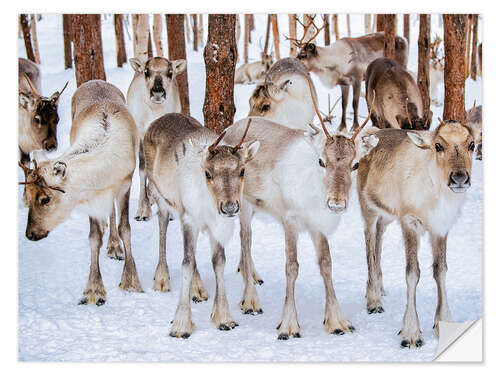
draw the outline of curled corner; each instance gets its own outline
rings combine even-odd
[[[439,341],[434,361],[449,362],[455,361],[460,362],[482,362],[482,317],[474,321],[458,323],[439,321]]]

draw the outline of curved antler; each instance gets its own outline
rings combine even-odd
[[[232,152],[234,153],[238,151],[238,149],[240,149],[246,136],[248,132],[251,121],[251,118],[249,118],[248,121],[246,128],[242,137],[240,141],[237,145],[233,147]]]
[[[476,101],[475,100],[472,108],[469,112],[465,117],[463,124],[464,123],[465,126],[467,124],[471,116],[475,109],[476,105]]]
[[[35,96],[37,100],[40,100],[40,95],[37,90],[33,87],[32,83],[28,76],[24,73],[24,78],[28,84],[32,92]]]
[[[217,146],[223,138],[225,136],[226,132],[225,129],[219,136],[214,143],[210,146],[209,146],[208,150],[211,154],[215,154],[216,152],[216,148]]]
[[[373,110],[375,98],[376,96],[375,89],[373,92],[373,97],[372,102],[370,106],[370,110],[368,115],[364,122],[363,123],[355,132],[351,138],[351,141],[354,141],[357,136],[361,131],[367,123],[371,116]]]
[[[327,138],[328,139],[332,139],[332,137],[329,133],[324,123],[321,115],[318,108],[316,100],[314,95],[313,90],[312,84],[310,80],[310,77],[308,77],[307,80],[309,86],[311,98],[313,102],[314,108],[317,115],[320,120],[323,130]]]
[[[69,81],[67,81],[62,90],[60,91],[62,92],[56,92],[56,99],[58,99],[64,91],[68,85],[69,83]]]

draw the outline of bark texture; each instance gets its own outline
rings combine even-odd
[[[63,14],[63,35],[64,49],[64,53],[65,69],[69,69],[72,68],[72,49],[71,42],[72,44],[71,27],[71,14]]]
[[[117,66],[122,67],[127,61],[126,51],[124,37],[123,18],[123,14],[115,14],[114,17],[115,35],[116,39],[117,53]]]
[[[473,26],[472,33],[472,44],[471,63],[470,74],[472,79],[475,80],[477,79],[477,50],[478,28],[478,16],[479,15],[475,14],[472,17]]]
[[[335,35],[335,39],[337,40],[339,39],[338,22],[338,14],[334,14],[333,17],[333,31]]]
[[[27,57],[30,61],[36,62],[36,61],[31,41],[31,34],[28,20],[28,16],[25,14],[21,14],[20,17],[20,22],[23,34]]]
[[[99,14],[74,14],[72,17],[72,33],[74,45],[74,57],[76,81],[78,87],[89,80],[98,79],[106,80],[103,58],[101,31],[101,23]]]
[[[329,46],[330,44],[330,29],[329,16],[328,14],[324,14],[323,16],[324,24],[324,40],[325,46]]]
[[[444,40],[445,60],[444,75],[445,93],[443,115],[443,120],[452,120],[463,121],[465,113],[465,70],[464,72],[465,60],[466,26],[466,15],[452,14],[443,14],[444,30]]]
[[[244,63],[248,63],[248,52],[249,38],[250,30],[249,17],[250,15],[249,14],[245,14],[244,17]]]
[[[365,34],[369,34],[371,31],[371,14],[368,13],[364,15],[364,26]]]
[[[388,58],[393,59],[395,55],[395,14],[386,14],[384,17],[384,56]]]
[[[376,31],[379,32],[384,32],[384,31],[385,19],[384,21],[385,15],[383,14],[377,14],[376,17]]]
[[[424,118],[425,120],[429,119],[430,101],[429,85],[430,85],[429,71],[430,67],[430,15],[426,14],[421,14],[420,18],[418,46],[418,86],[422,97],[424,110]]]
[[[273,34],[274,47],[275,51],[276,60],[278,60],[282,57],[280,57],[279,42],[279,33],[277,15],[272,13],[271,18],[271,22]]]
[[[198,18],[196,14],[193,14],[192,17],[193,38],[193,47],[194,51],[198,51]]]
[[[149,14],[138,14],[137,17],[137,24],[134,36],[136,43],[135,57],[139,59],[144,62],[148,60],[149,28]]]
[[[171,61],[181,59],[186,59],[186,49],[184,25],[184,16],[181,14],[171,14],[166,15],[166,19],[168,42],[168,46],[169,60]],[[189,115],[190,113],[189,93],[188,84],[188,79],[187,68],[183,73],[179,74],[176,78],[179,89],[182,111],[183,114]]]
[[[348,13],[346,16],[347,32],[348,37],[351,37],[351,29],[350,16]]]
[[[403,26],[404,30],[404,36],[406,39],[408,43],[408,47],[410,43],[410,15],[408,14],[404,14]]]
[[[206,68],[206,84],[205,99],[203,109],[205,126],[219,133],[232,124],[235,112],[234,97],[234,76],[237,57],[235,37],[235,28],[236,16],[227,14],[210,14],[208,25],[208,38],[207,43],[204,49],[204,57]]]
[[[40,65],[40,57],[38,45],[38,41],[36,27],[36,22],[35,15],[31,13],[30,18],[30,26],[32,39],[34,52],[35,58],[35,62]]]
[[[294,14],[290,14],[288,15],[289,19],[289,30],[290,38],[292,39],[296,39],[297,37],[297,30],[296,15]],[[291,40],[290,41],[290,56],[295,56],[297,48],[295,43]]]
[[[470,57],[471,37],[471,28],[472,24],[471,19],[471,15],[468,15],[466,18],[467,29],[466,50],[465,71],[465,78],[469,78],[470,66]]]
[[[156,52],[155,56],[163,57],[164,55],[163,48],[161,40],[161,36],[163,27],[162,18],[160,14],[154,14],[153,29],[153,36],[155,47]]]
[[[266,34],[265,38],[264,51],[266,55],[269,47],[270,30],[271,20],[271,16],[269,13],[267,19]]]

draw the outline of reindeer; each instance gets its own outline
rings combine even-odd
[[[431,115],[426,119],[424,115],[423,103],[419,88],[411,75],[399,63],[394,60],[386,58],[378,58],[369,65],[366,71],[366,98],[369,103],[376,93],[377,100],[374,103],[372,115],[372,124],[380,128],[390,127],[396,128],[422,130],[423,129],[428,129],[431,121]]]
[[[301,337],[295,304],[294,291],[299,266],[297,260],[297,238],[301,231],[309,232],[317,252],[320,271],[324,282],[326,294],[325,315],[323,325],[328,333],[340,335],[355,329],[344,316],[335,295],[332,280],[330,251],[327,237],[334,233],[339,224],[341,215],[348,207],[350,189],[352,181],[351,173],[357,168],[357,160],[361,155],[362,143],[354,140],[370,118],[349,138],[343,135],[330,135],[320,115],[311,84],[310,93],[325,136],[321,136],[318,129],[306,131],[297,129],[291,129],[263,118],[252,117],[252,126],[247,135],[247,140],[260,142],[259,154],[247,165],[240,217],[241,260],[240,267],[245,284],[244,294],[239,306],[244,314],[262,313],[254,283],[260,282],[251,255],[251,220],[256,211],[267,213],[281,223],[285,232],[286,274],[286,296],[281,321],[278,327],[278,339],[286,340],[292,337]],[[226,141],[234,142],[242,136],[244,120],[240,120],[227,129]],[[362,138],[366,152],[377,142],[376,135]]]
[[[402,347],[421,346],[423,342],[416,306],[416,289],[420,274],[418,259],[418,251],[420,238],[425,232],[429,232],[433,253],[433,271],[438,293],[438,301],[434,321],[434,328],[438,334],[438,321],[450,321],[450,314],[445,289],[447,235],[449,231],[458,218],[466,197],[465,193],[471,185],[471,176],[472,156],[474,149],[474,130],[467,126],[472,110],[464,121],[440,121],[440,125],[433,131],[410,131],[399,129],[381,129],[376,134],[379,140],[376,147],[359,161],[357,188],[362,215],[364,220],[368,275],[366,294],[367,309],[370,314],[383,312],[382,297],[384,291],[380,264],[383,234],[388,224],[395,220],[399,221],[402,229],[406,258],[407,303],[400,333]]]
[[[142,141],[149,125],[152,121],[167,113],[176,112],[181,112],[181,105],[178,85],[177,84],[176,77],[186,69],[186,61],[182,59],[178,60],[170,61],[162,57],[149,58],[145,63],[135,57],[129,60],[131,65],[135,71],[134,77],[129,87],[127,95],[127,104],[136,122],[141,140],[139,150],[139,163],[140,191],[139,206],[134,220],[141,221],[145,221],[150,219],[151,215],[151,209],[146,189],[147,177],[144,171],[144,156],[143,152]]]
[[[262,81],[273,63],[273,56],[267,54],[263,51],[261,54],[261,60],[251,63],[243,64],[236,70],[235,74],[234,83],[237,84],[251,84],[257,82]]]
[[[18,105],[19,115],[19,141],[20,159],[23,165],[29,168],[30,164],[30,153],[35,150],[41,150],[52,151],[56,149],[58,145],[57,138],[57,125],[59,121],[58,110],[59,98],[64,91],[68,84],[68,81],[60,92],[57,91],[49,97],[40,96],[41,84],[40,70],[38,66],[29,60],[23,58],[19,58],[19,101]]]
[[[313,105],[309,91],[309,86],[312,82],[306,67],[302,62],[295,58],[289,57],[277,61],[269,70],[263,84],[256,87],[249,101],[250,105],[250,109],[249,116],[258,116],[263,117],[271,121],[276,122],[291,128],[298,129],[309,130],[308,124],[312,123],[315,114]],[[313,87],[314,95],[316,98],[316,92]]]
[[[358,106],[361,87],[361,83],[365,78],[365,73],[368,66],[375,58],[383,57],[384,45],[384,33],[375,33],[355,38],[341,38],[329,47],[318,47],[310,41],[294,40],[300,50],[297,56],[306,66],[308,70],[318,75],[322,83],[330,89],[340,84],[342,93],[342,119],[338,130],[343,133],[346,129],[346,111],[349,92],[349,86],[353,86],[353,98],[352,105],[354,113],[354,119],[351,131],[355,131],[359,127],[358,118]],[[408,45],[404,38],[396,36],[395,60],[407,67]]]
[[[444,77],[444,56],[440,51],[440,47],[442,40],[437,34],[429,46],[430,52],[429,81],[430,81],[430,95],[433,102],[437,105],[442,105],[438,99],[438,91],[439,85],[443,83]]]
[[[26,232],[26,236],[29,240],[36,241],[43,239],[55,228],[68,217],[74,208],[78,207],[88,213],[90,225],[89,237],[91,252],[91,264],[88,282],[79,304],[94,303],[99,306],[106,302],[106,293],[102,280],[99,265],[99,252],[106,227],[106,219],[113,209],[113,203],[116,198],[120,219],[118,232],[125,249],[125,261],[120,286],[122,290],[142,291],[131,250],[130,224],[128,219],[130,187],[135,166],[139,142],[136,125],[126,106],[123,94],[114,86],[99,79],[82,84],[72,97],[73,121],[70,134],[71,147],[58,158],[51,160],[35,160],[35,169],[30,169],[19,163],[27,175],[25,183],[29,208]]]
[[[238,325],[231,317],[224,284],[225,247],[232,236],[235,216],[240,212],[241,200],[246,164],[254,158],[259,148],[259,142],[255,141],[243,143],[245,135],[241,137],[235,146],[219,145],[225,133],[218,136],[191,117],[181,114],[170,113],[159,118],[151,124],[144,137],[144,153],[151,194],[158,204],[159,231],[160,235],[159,262],[156,270],[153,289],[167,292],[170,288],[165,251],[165,238],[168,222],[169,210],[175,210],[181,222],[184,242],[184,258],[182,264],[182,278],[180,298],[170,333],[172,337],[187,338],[192,334],[194,327],[191,316],[190,297],[196,302],[207,298],[196,267],[195,255],[197,239],[200,231],[208,231],[212,253],[212,262],[216,279],[216,290],[211,319],[219,330],[230,330]]]
[[[476,160],[482,160],[482,104],[473,110],[471,108],[471,114],[467,125],[474,130],[473,132],[475,136],[474,140],[476,145]]]

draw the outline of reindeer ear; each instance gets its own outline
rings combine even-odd
[[[175,74],[179,74],[183,72],[186,68],[187,64],[186,65],[186,60],[182,59],[178,59],[180,60],[176,60],[172,61],[173,70]]]
[[[128,60],[135,72],[136,71],[138,73],[142,73],[144,72],[145,64],[144,64],[137,58],[132,58]]]
[[[356,140],[357,156],[358,159],[362,158],[365,155],[369,153],[372,149],[376,147],[379,141],[379,137],[375,134],[371,134],[363,135],[359,137],[360,138]]]
[[[21,92],[19,92],[19,104],[25,109],[29,111],[33,111],[35,109],[36,105],[36,98],[32,95],[27,93]]]
[[[53,172],[54,176],[58,176],[63,179],[66,177],[67,164],[61,161],[56,161],[53,166]]]
[[[190,144],[189,145],[195,153],[200,154],[204,152],[208,149],[208,145],[201,142],[199,140],[194,138],[190,138],[188,142]]]
[[[258,151],[260,147],[260,142],[258,141],[253,141],[251,142],[244,142],[242,146],[242,148],[245,152],[246,156],[245,162],[251,161],[254,158]]]
[[[428,131],[421,130],[419,131],[409,131],[408,130],[407,135],[414,144],[420,148],[429,148],[433,137],[432,133]]]

